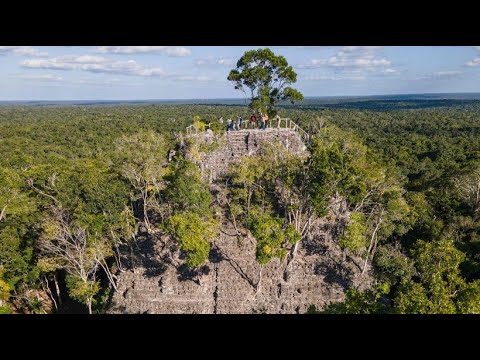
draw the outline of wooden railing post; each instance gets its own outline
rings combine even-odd
[[[289,129],[298,132],[303,140],[306,142],[310,142],[310,135],[304,130],[296,123],[290,118],[280,118],[279,120],[275,119],[275,125],[274,123],[274,119],[267,120],[266,125],[268,127],[273,128],[275,127]],[[186,127],[186,135],[189,136],[193,134],[197,135],[198,131],[193,124]],[[248,124],[248,120],[243,123],[245,123],[244,128],[247,129],[249,128]],[[212,123],[206,124],[206,128],[211,129]],[[240,126],[239,130],[242,128]],[[283,124],[284,121],[284,126]]]

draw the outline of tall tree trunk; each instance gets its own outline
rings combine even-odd
[[[260,265],[259,280],[257,283],[256,287],[255,296],[260,290],[262,279],[263,265]]]
[[[376,250],[378,242],[378,237],[376,237],[375,240],[373,248],[371,252],[371,255],[370,256],[372,259],[373,260],[375,252],[376,252]]]
[[[242,233],[238,230],[237,221],[236,223],[236,218],[231,209],[231,203],[227,198],[226,202],[229,208],[231,216],[232,216],[232,222],[233,224],[237,235],[239,235]]]
[[[53,278],[57,295],[58,300],[60,307],[62,304],[62,299],[60,291],[60,289],[56,273],[54,273],[53,276]]]
[[[283,278],[284,276],[284,280],[287,281],[288,269],[295,259],[295,258],[300,240],[296,242],[292,248],[292,249],[290,253],[289,259],[285,268]]]
[[[104,271],[110,283],[115,290],[118,290],[114,277],[114,274],[112,274],[104,258],[102,259],[98,259],[97,261]]]
[[[6,211],[7,206],[5,205],[0,213],[0,221],[4,218]]]
[[[234,227],[237,234],[237,235],[241,235],[241,233],[238,229],[235,215],[232,212],[232,218]]]
[[[90,297],[87,298],[87,303],[88,309],[90,316],[92,313],[92,298]]]
[[[54,304],[55,310],[57,313],[58,311],[58,306],[54,296],[49,286],[49,283],[47,278],[45,274],[44,276],[45,284],[46,284],[46,288],[45,290],[52,300]]]
[[[379,228],[382,221],[381,217],[377,223],[371,238],[369,246],[364,263],[364,265],[362,271],[362,275],[365,274],[368,262],[369,257],[375,243],[376,243],[375,238],[376,240],[376,234]],[[381,216],[382,216],[383,212],[382,210]]]
[[[123,266],[121,262],[121,256],[118,245],[116,244],[115,243],[114,255],[115,261],[117,265],[118,269],[120,272],[124,272],[124,270]]]
[[[143,205],[144,221],[147,231],[150,235],[151,232],[151,230],[150,223],[148,217],[147,204],[147,200],[148,196],[146,188],[145,191],[142,197],[143,197]]]
[[[249,212],[251,200],[251,195],[252,197],[253,191],[252,192],[251,187],[250,185],[248,190],[247,205],[247,219],[249,216]]]

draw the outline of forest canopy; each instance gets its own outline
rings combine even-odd
[[[308,159],[297,159],[277,151],[266,151],[264,163],[246,158],[232,171],[229,212],[257,238],[257,262],[264,265],[274,258],[290,259],[295,256],[295,246],[306,234],[309,216],[325,216],[329,205],[326,199],[337,196],[344,198],[352,215],[338,241],[345,253],[358,254],[363,260],[361,266],[366,272],[371,266],[376,285],[369,290],[349,289],[345,302],[314,310],[335,313],[478,313],[480,300],[480,239],[478,190],[480,186],[480,102],[431,108],[423,106],[413,109],[374,107],[358,109],[343,105],[330,108],[279,106],[282,117],[289,117],[312,134]],[[243,106],[207,105],[118,105],[113,106],[27,107],[0,107],[0,312],[39,313],[69,311],[80,308],[95,313],[103,312],[110,294],[116,289],[117,274],[125,266],[120,254],[135,244],[138,234],[161,231],[171,237],[186,254],[185,265],[199,270],[208,259],[218,229],[211,194],[193,162],[178,155],[169,163],[168,154],[194,119],[208,123],[222,116],[234,118],[248,109]],[[39,300],[39,293],[48,294],[55,304]],[[261,164],[277,164],[267,168]],[[263,190],[276,188],[273,193]]]

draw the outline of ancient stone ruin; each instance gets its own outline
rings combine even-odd
[[[208,263],[197,272],[193,272],[184,266],[182,258],[175,243],[159,236],[141,235],[134,250],[134,261],[129,270],[121,273],[117,291],[112,297],[109,313],[305,313],[310,305],[315,305],[318,310],[326,304],[343,300],[346,288],[365,284],[365,279],[360,276],[359,266],[350,260],[345,261],[341,250],[333,240],[337,233],[337,228],[342,219],[317,219],[312,234],[301,242],[295,260],[287,267],[287,262],[275,258],[262,267],[255,259],[256,241],[246,229],[242,229],[242,235],[238,235],[230,222],[223,216],[221,232],[213,244]],[[211,183],[211,191],[215,194],[218,190],[215,180],[224,174],[230,165],[238,161],[244,156],[256,156],[260,154],[265,143],[277,142],[297,153],[305,152],[307,148],[296,130],[271,128],[264,130],[244,130],[228,132],[220,139],[215,139],[213,133],[209,131],[195,135],[207,144],[219,140],[220,147],[209,153],[201,153],[198,163],[205,176]],[[335,206],[341,215],[344,204],[340,203]]]
[[[281,144],[287,149],[297,154],[306,151],[306,146],[299,134],[294,130],[286,128],[271,128],[264,130],[250,130],[228,131],[220,141],[224,145],[211,152],[207,153],[201,153],[201,159],[197,162],[203,174],[211,183],[226,173],[231,165],[236,163],[246,156],[260,156],[262,151],[267,144]],[[218,141],[212,132],[207,130],[206,132],[198,134],[199,141],[209,144]]]

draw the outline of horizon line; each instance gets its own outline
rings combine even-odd
[[[0,100],[0,102],[58,102],[79,101],[83,102],[102,101],[113,101],[117,102],[122,101],[142,101],[146,102],[151,101],[173,101],[212,100],[222,100],[249,101],[245,98],[217,98],[213,97],[211,98],[160,98],[130,99],[27,99],[5,100]],[[402,96],[423,95],[446,95],[475,94],[480,94],[480,90],[479,92],[446,92],[412,93],[379,94],[359,95],[317,95],[305,96],[304,99],[315,98],[351,98],[374,97]]]

